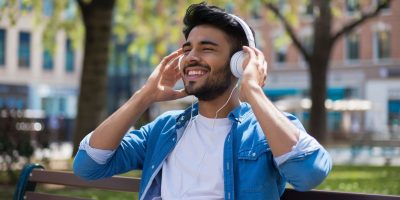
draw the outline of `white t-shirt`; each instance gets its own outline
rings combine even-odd
[[[232,122],[228,118],[218,119],[213,119],[207,118],[199,114],[189,123],[182,137],[172,152],[167,158],[163,165],[162,170],[161,199],[166,200],[171,200],[186,199],[195,200],[205,199],[209,200],[224,199],[223,157],[223,151],[225,139],[232,126]]]

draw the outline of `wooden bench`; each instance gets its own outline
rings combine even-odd
[[[140,180],[139,178],[132,178],[117,176],[105,179],[93,181],[85,181],[76,176],[72,172],[68,172],[45,170],[40,164],[29,164],[22,171],[16,189],[14,196],[14,200],[21,200],[25,199],[30,200],[42,199],[49,200],[88,200],[80,197],[61,196],[59,195],[43,193],[35,191],[36,184],[51,184],[84,188],[92,188],[116,191],[125,192],[138,192]],[[289,188],[287,188],[281,199],[284,200],[400,200],[400,196],[380,195],[353,193],[338,192],[314,190],[306,192],[299,192]]]

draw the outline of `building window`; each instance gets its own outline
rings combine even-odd
[[[308,35],[308,36],[303,37],[303,43],[305,50],[309,53],[311,53],[313,50],[313,37],[312,35]]]
[[[359,42],[360,38],[359,34],[355,33],[351,33],[347,35],[346,36],[346,40],[345,38],[346,44],[346,59],[349,60],[358,60],[359,58]]]
[[[66,98],[60,97],[59,102],[59,111],[60,113],[58,114],[65,114],[67,110],[67,100]]]
[[[52,50],[46,49],[43,52],[43,69],[47,71],[49,71],[53,70],[53,55],[51,51]]]
[[[43,14],[46,16],[52,16],[53,14],[53,0],[44,0],[43,3]]]
[[[394,99],[388,101],[388,122],[389,130],[392,135],[399,134],[400,132],[400,99]]]
[[[6,59],[5,61],[6,57],[6,30],[2,29],[0,29],[0,67],[5,65]]]
[[[276,49],[275,60],[278,63],[285,63],[287,58],[287,51],[283,48],[279,49]]]
[[[120,70],[124,70],[128,69],[130,65],[129,61],[128,46],[127,44],[116,44],[115,47],[115,67],[119,68]]]
[[[388,11],[390,9],[390,5],[388,1],[389,0],[376,0],[376,4],[377,6],[383,4],[383,9],[384,11]]]
[[[360,10],[360,5],[359,0],[346,0],[346,10],[349,14],[350,13],[356,12]]]
[[[66,57],[65,70],[68,72],[73,72],[74,70],[75,57],[73,48],[71,39],[67,39],[66,42]]]
[[[18,63],[19,67],[29,68],[30,66],[30,60],[31,48],[30,46],[31,36],[29,32],[20,32],[19,35],[19,40],[18,59]]]
[[[391,43],[390,38],[391,35],[389,31],[387,30],[381,30],[383,31],[379,31],[375,32],[374,42],[375,46],[374,44],[375,59],[376,57],[378,60],[382,59],[386,59],[390,58],[390,47]]]
[[[311,0],[306,3],[305,4],[307,5],[303,5],[303,11],[301,12],[303,16],[313,16],[313,11],[314,7],[313,9],[314,6]]]

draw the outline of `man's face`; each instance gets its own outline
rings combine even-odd
[[[181,65],[181,72],[185,88],[187,94],[196,96],[200,100],[207,101],[212,100],[221,95],[228,89],[232,81],[232,77],[229,66],[230,56],[230,45],[228,41],[228,36],[222,31],[210,25],[200,25],[193,28],[189,34],[187,40],[183,45],[184,56]]]

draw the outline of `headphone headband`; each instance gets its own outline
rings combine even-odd
[[[235,15],[231,14],[228,14],[232,17],[239,23],[244,31],[250,47],[256,47],[255,43],[255,39],[252,32],[250,28],[244,20],[243,20],[239,17]]]

